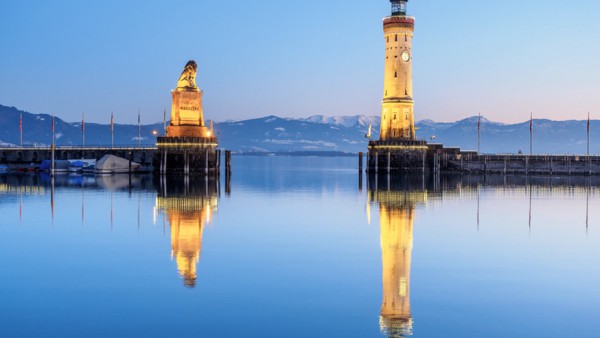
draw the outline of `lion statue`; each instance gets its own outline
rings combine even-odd
[[[197,89],[196,80],[197,69],[197,65],[195,61],[191,60],[186,65],[178,81],[177,88],[190,88]]]

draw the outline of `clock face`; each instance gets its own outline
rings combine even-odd
[[[410,59],[410,55],[407,51],[403,51],[401,55],[401,57],[404,62],[408,62]]]

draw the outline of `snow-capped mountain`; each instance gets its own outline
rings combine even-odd
[[[260,118],[242,121],[216,123],[215,130],[219,136],[220,143],[224,148],[244,152],[264,152],[317,151],[352,152],[365,151],[368,141],[365,137],[369,127],[359,124],[360,117],[332,118],[331,123],[320,117],[314,117],[306,119],[286,119],[273,116]],[[344,123],[353,125],[348,128]]]
[[[283,152],[349,152],[354,153],[367,150],[368,140],[365,135],[372,124],[372,139],[379,139],[379,117],[362,115],[329,117],[320,115],[306,118],[283,118],[271,116],[246,120],[215,123],[214,127],[219,139],[220,147],[238,152],[256,152],[260,153]],[[587,144],[587,121],[554,121],[541,119],[533,121],[533,149],[535,153],[551,153],[580,154],[585,153]],[[43,114],[31,114],[14,108],[0,105],[0,135],[4,144],[19,144],[19,114],[23,114],[24,145],[45,144],[51,143],[51,116]],[[465,150],[477,150],[478,123],[479,117],[475,116],[458,121],[440,123],[429,120],[417,121],[417,137],[431,142],[442,143],[447,146],[457,146]],[[529,152],[529,121],[515,124],[506,124],[490,121],[482,117],[481,122],[481,151],[487,153],[515,153],[519,151]],[[56,118],[56,145],[81,145],[81,122],[69,123]],[[86,123],[86,145],[109,145],[111,141],[110,125]],[[116,124],[114,133],[115,137],[115,145],[130,145],[137,144],[138,126]],[[163,127],[162,123],[142,125],[142,144],[146,145],[155,144],[154,130],[162,134]],[[600,153],[600,136],[596,137],[595,131],[600,129],[600,121],[591,121],[591,153]]]
[[[367,116],[363,115],[347,116],[334,116],[332,117],[320,115],[316,115],[303,119],[298,119],[298,120],[317,123],[343,126],[347,128],[358,127],[368,127],[370,124],[374,126],[379,126],[380,120],[380,116]]]

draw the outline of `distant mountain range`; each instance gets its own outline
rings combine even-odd
[[[372,139],[378,139],[380,116],[344,116],[330,117],[318,115],[306,118],[282,118],[274,116],[238,121],[228,121],[216,123],[214,127],[219,139],[220,147],[238,152],[249,153],[294,152],[344,152],[355,153],[366,150],[368,142],[365,135],[372,124]],[[539,119],[534,121],[534,153],[547,153],[582,154],[586,152],[586,135],[587,121],[555,121]],[[0,105],[0,146],[7,146],[19,144],[19,115],[23,115],[23,136],[24,146],[51,144],[51,116],[46,114],[33,114],[10,107]],[[477,150],[478,117],[470,117],[460,121],[449,123],[442,123],[426,120],[417,122],[417,137],[448,146],[456,146],[466,150]],[[521,150],[525,153],[529,153],[529,121],[516,124],[506,124],[495,122],[482,118],[481,129],[481,151],[488,153],[515,153]],[[81,146],[81,122],[70,123],[55,117],[56,145]],[[86,145],[111,145],[110,125],[86,123]],[[114,145],[138,145],[138,125],[115,124],[114,131]],[[163,123],[141,125],[141,145],[151,145],[156,142],[152,131],[163,132]],[[600,129],[600,121],[591,121],[591,153],[600,153],[600,137],[596,139],[594,131]]]

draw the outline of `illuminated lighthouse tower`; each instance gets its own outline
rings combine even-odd
[[[385,59],[384,90],[381,121],[380,140],[415,140],[415,133],[413,109],[414,105],[412,89],[412,42],[414,30],[414,18],[406,15],[408,0],[391,0],[392,11],[391,16],[384,18],[383,24],[386,47]]]
[[[368,148],[368,172],[372,173],[387,172],[411,172],[428,170],[429,165],[428,152],[429,148],[426,141],[416,139],[414,116],[414,107],[412,81],[412,42],[414,30],[414,18],[407,15],[407,0],[391,0],[391,15],[384,18],[383,23],[385,43],[386,47],[384,75],[384,86],[380,132],[380,139],[370,141]]]

